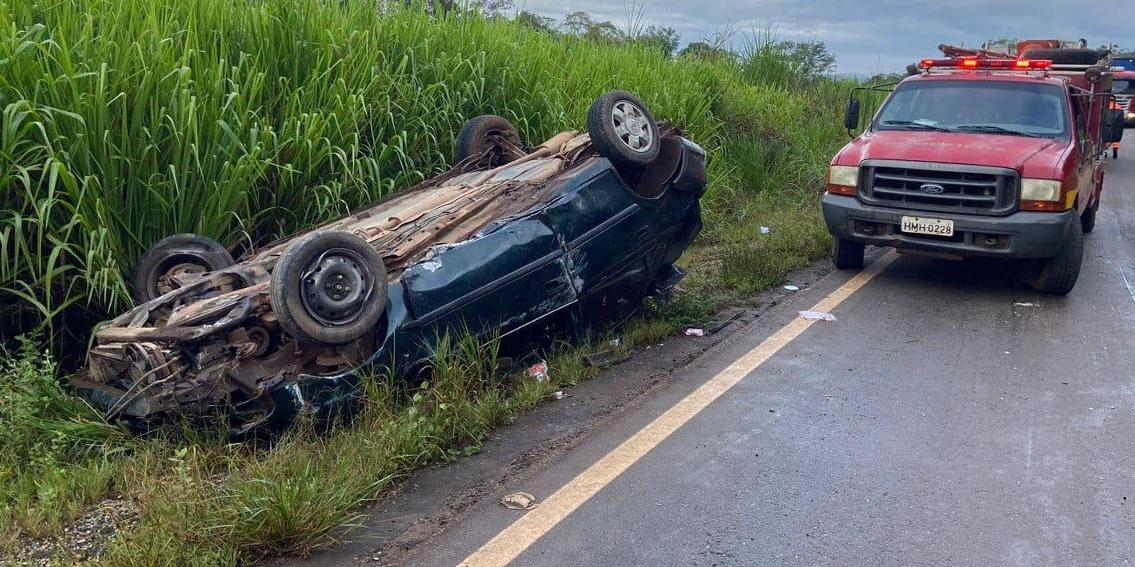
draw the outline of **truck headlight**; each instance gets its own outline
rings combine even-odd
[[[1021,185],[1020,210],[1026,211],[1059,212],[1067,210],[1073,207],[1075,200],[1076,192],[1072,191],[1068,193],[1063,192],[1062,182],[1058,180],[1038,179],[1022,179]]]
[[[1061,191],[1062,183],[1057,180],[1029,179],[1023,179],[1021,189],[1021,201],[1059,201],[1061,197]]]
[[[854,166],[845,166],[835,165],[830,168],[827,187],[827,191],[831,193],[852,196],[856,195],[856,190],[859,174],[859,168]]]

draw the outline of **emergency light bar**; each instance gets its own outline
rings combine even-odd
[[[1032,70],[1046,70],[1052,67],[1052,60],[1030,59],[989,59],[967,58],[950,58],[946,59],[924,59],[920,63],[924,69],[936,68],[987,69]]]

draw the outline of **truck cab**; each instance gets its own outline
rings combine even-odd
[[[1105,113],[1110,103],[1110,75],[1105,67],[1077,65],[1061,70],[1048,60],[962,58],[922,60],[914,74],[895,86],[865,129],[834,156],[822,205],[826,225],[833,238],[833,259],[838,269],[862,268],[865,245],[892,247],[900,251],[956,259],[983,257],[1033,260],[1032,286],[1040,291],[1065,295],[1074,287],[1082,260],[1083,234],[1093,230],[1104,178],[1102,155],[1114,134],[1114,116]],[[858,98],[849,103],[848,131],[858,125]]]
[[[1114,79],[1113,90],[1117,107],[1124,112],[1125,123],[1126,127],[1135,127],[1135,70],[1124,70],[1114,72]]]

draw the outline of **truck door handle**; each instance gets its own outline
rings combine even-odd
[[[554,292],[566,288],[568,284],[565,280],[557,279],[545,282],[544,287],[545,292]]]

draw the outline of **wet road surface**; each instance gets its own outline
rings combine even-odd
[[[1004,265],[873,254],[886,267],[831,310],[838,321],[814,323],[780,346],[765,361],[617,473],[587,488],[593,495],[566,511],[544,504],[526,512],[505,509],[497,503],[505,492],[526,491],[542,499],[590,474],[591,467],[797,318],[796,314],[847,285],[853,274],[835,272],[768,312],[682,370],[683,375],[530,474],[469,506],[428,540],[398,557],[398,564],[457,565],[499,534],[514,549],[512,565],[1126,565],[1135,559],[1135,213],[1135,138],[1130,136],[1119,161],[1111,162],[1096,231],[1087,237],[1084,270],[1076,289],[1065,299],[1034,293]],[[528,513],[553,518],[546,533],[531,535],[507,528]]]

